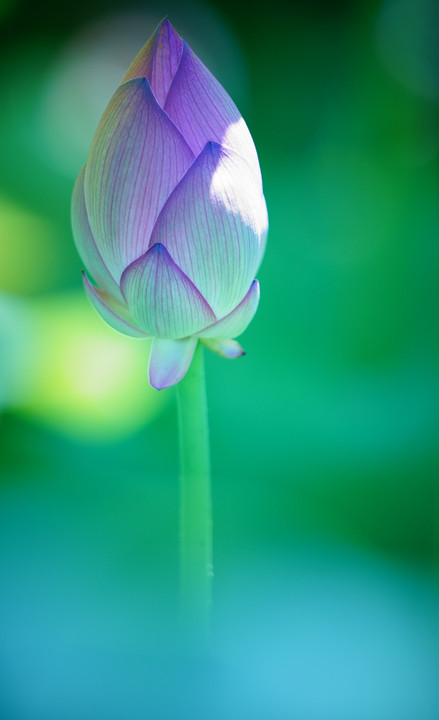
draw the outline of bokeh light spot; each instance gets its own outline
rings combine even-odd
[[[62,433],[90,441],[107,440],[126,435],[140,428],[152,419],[166,402],[169,394],[159,393],[149,387],[147,376],[149,342],[125,337],[106,326],[89,305],[85,297],[80,292],[40,299],[27,307],[27,318],[32,330],[28,339],[27,354],[21,373],[26,380],[27,392],[17,405],[19,411],[48,425]],[[12,357],[9,365],[15,365]],[[15,381],[20,385],[20,377]]]
[[[53,282],[57,272],[59,256],[57,249],[61,235],[53,222],[30,211],[0,196],[0,244],[2,248],[2,257],[0,265],[0,290],[7,292],[12,292],[24,294],[32,294],[42,290]]]

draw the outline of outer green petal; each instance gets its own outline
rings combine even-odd
[[[137,328],[125,319],[120,313],[127,313],[127,308],[113,301],[108,295],[91,284],[84,272],[83,279],[85,291],[91,303],[102,319],[114,329],[123,334],[133,337],[140,338],[145,338],[149,336],[146,333]]]
[[[91,230],[85,205],[84,190],[84,185],[85,165],[79,173],[73,190],[71,211],[73,235],[78,252],[87,270],[93,277],[103,290],[120,302],[124,302],[123,297],[117,284],[107,268],[97,247]]]
[[[153,339],[151,349],[149,367],[149,379],[152,386],[159,390],[173,385],[180,381],[186,373],[190,365],[198,341],[194,338],[187,338],[182,340]]]
[[[203,339],[211,338],[216,340],[236,337],[243,333],[251,321],[258,307],[260,293],[259,290],[259,282],[255,279],[251,285],[249,290],[244,298],[238,306],[229,314],[220,320],[199,332],[197,335]]]
[[[200,292],[173,260],[163,245],[157,243],[146,253],[131,264],[124,272],[121,279],[121,289],[137,325],[155,337],[176,339],[191,336],[216,317]]]

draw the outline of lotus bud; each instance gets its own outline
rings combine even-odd
[[[198,341],[226,357],[237,357],[244,352],[234,339],[243,332],[255,314],[259,298],[259,284],[254,278],[263,257],[268,221],[257,154],[247,126],[231,98],[165,18],[137,56],[107,106],[93,138],[87,161],[76,179],[72,201],[72,225],[77,250],[93,282],[83,273],[84,288],[93,306],[109,325],[128,336],[152,339],[149,370],[150,385],[159,389],[175,384],[186,374]]]

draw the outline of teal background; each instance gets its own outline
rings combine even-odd
[[[11,0],[0,5],[0,468],[0,717],[5,720],[237,719],[248,720],[436,720],[439,716],[438,513],[439,423],[438,240],[439,218],[439,61],[436,33],[439,11],[435,0],[256,2],[251,7],[236,3],[109,3],[81,0],[72,6]],[[262,303],[242,342],[248,355],[232,363],[206,353],[213,475],[215,581],[211,651],[189,652],[178,636],[178,471],[175,391],[153,392],[147,385],[148,343],[125,338],[104,325],[84,298],[69,222],[70,194],[101,112],[134,55],[165,14],[234,97],[249,126],[259,152],[270,219],[269,243],[259,275]]]

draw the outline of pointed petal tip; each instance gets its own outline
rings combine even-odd
[[[180,37],[178,33],[173,26],[170,20],[168,15],[166,15],[159,24],[157,30],[162,30],[160,29],[165,28],[172,32],[172,33],[178,37]]]
[[[224,152],[224,149],[222,145],[218,142],[210,140],[206,143],[205,150],[210,152],[215,155],[219,155],[219,154]]]
[[[253,295],[253,297],[259,301],[260,295],[260,284],[258,280],[254,279],[251,284],[248,293],[249,294]]]
[[[158,241],[149,250],[130,264],[124,271],[121,278],[121,289],[136,322],[146,332],[157,338],[173,340],[187,338],[200,330],[207,321],[215,319],[213,311],[203,296],[194,284],[175,262],[164,245]]]
[[[161,21],[158,24],[153,34],[154,35],[159,35],[162,30],[163,29],[167,29],[171,31],[176,35],[178,36],[178,34],[172,24],[170,20],[168,15],[165,15]]]
[[[150,249],[151,253],[153,252],[157,254],[164,255],[168,255],[169,254],[165,246],[162,242],[157,242],[152,245]]]
[[[149,377],[149,382],[151,387],[156,390],[159,391],[166,389],[167,385],[163,384],[164,385],[159,384],[159,381],[155,381],[153,377],[152,379],[150,374]]]
[[[128,87],[130,86],[134,87],[133,93],[137,91],[141,91],[151,98],[154,103],[158,102],[157,101],[151,87],[150,81],[145,76],[140,76],[138,77],[133,77],[126,80],[122,81],[119,87],[124,86]]]

